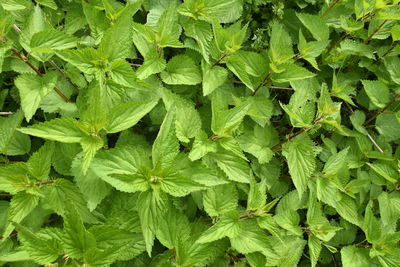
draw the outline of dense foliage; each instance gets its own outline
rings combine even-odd
[[[127,0],[0,0],[0,266],[7,266],[207,266],[211,267],[236,266],[400,266],[399,228],[397,224],[400,214],[400,57],[400,0]]]

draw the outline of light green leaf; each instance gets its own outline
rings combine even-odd
[[[337,50],[342,53],[346,55],[364,56],[370,59],[374,59],[375,57],[373,48],[369,46],[366,44],[352,40],[346,39],[340,43],[340,48]]]
[[[109,111],[108,116],[108,123],[105,127],[105,130],[109,133],[114,133],[122,131],[127,129],[133,126],[148,113],[155,107],[159,100],[153,100],[151,101],[142,101],[138,102],[134,101],[121,104],[115,106]]]
[[[37,52],[50,53],[56,50],[62,50],[72,48],[76,46],[79,39],[71,35],[52,29],[46,29],[48,30],[41,31],[34,34],[31,39],[30,45],[32,49],[31,52]]]
[[[63,216],[64,222],[64,229],[62,237],[62,244],[64,252],[68,253],[71,257],[76,258],[83,258],[84,254],[90,249],[96,247],[96,242],[95,238],[92,233],[88,232],[85,228],[82,220],[79,214],[73,205],[67,205],[67,209],[65,212],[65,216]]]
[[[18,194],[14,195],[10,203],[10,207],[8,215],[8,223],[14,222],[19,223],[27,216],[38,206],[40,198],[38,196],[29,194],[24,192],[19,192]],[[14,227],[9,223],[5,230],[3,236],[7,236],[13,231]]]
[[[143,191],[148,188],[148,180],[139,172],[143,168],[150,168],[151,164],[149,157],[146,152],[146,151],[139,147],[126,146],[122,148],[117,148],[97,153],[90,166],[89,173],[92,172],[103,180],[119,190],[125,192],[135,192],[144,187]]]
[[[200,159],[208,153],[211,152],[217,152],[217,143],[210,140],[209,140],[207,135],[204,131],[200,130],[196,136],[193,145],[192,149],[189,154],[189,159],[193,161]]]
[[[34,177],[39,180],[45,180],[49,175],[52,162],[52,160],[54,149],[54,143],[52,142],[46,142],[43,146],[30,157],[28,162],[27,162],[29,173]]]
[[[48,7],[52,9],[57,10],[57,6],[55,2],[53,1],[55,0],[34,0],[38,3],[44,6]]]
[[[32,260],[39,264],[43,264],[43,265],[55,262],[58,258],[63,252],[59,240],[55,239],[48,239],[38,235],[34,233],[29,229],[19,224],[15,223],[16,228],[18,232],[18,238],[29,255]],[[40,244],[40,246],[36,245]]]
[[[152,149],[152,160],[154,168],[161,167],[166,165],[170,165],[179,153],[179,143],[175,133],[175,127],[176,109],[173,107],[171,107],[164,119],[156,139],[154,142]]]
[[[322,18],[318,15],[314,15],[302,13],[296,13],[296,14],[299,19],[303,24],[310,32],[317,41],[323,41],[328,40],[329,36],[329,28],[327,24],[326,25],[326,20]]]
[[[190,237],[191,231],[190,227],[189,222],[185,215],[181,213],[174,209],[169,209],[163,218],[159,222],[156,233],[157,239],[165,246],[170,249],[174,248],[178,248],[182,243],[187,241]]]
[[[16,128],[20,125],[23,119],[23,113],[20,109],[18,111],[11,115],[12,116],[4,117],[0,117],[0,152],[4,154],[7,154],[8,147],[9,147],[14,135],[15,135]]]
[[[322,247],[321,242],[315,235],[311,234],[310,236],[309,234],[308,242],[309,252],[311,260],[311,266],[314,267],[316,266],[321,253]]]
[[[123,86],[129,87],[133,87],[137,84],[137,80],[136,75],[132,68],[130,64],[123,59],[118,59],[120,60],[114,60],[110,67],[110,71],[111,79],[115,82]]]
[[[17,129],[19,131],[23,133],[42,138],[66,143],[79,143],[84,135],[80,128],[79,122],[71,118],[58,118],[50,121],[35,124],[31,126]]]
[[[146,250],[150,256],[152,251],[152,247],[154,242],[155,234],[160,220],[162,220],[169,207],[164,195],[159,195],[156,193],[151,191],[147,191],[141,193],[138,198],[137,206],[139,214],[143,235],[145,242],[146,246]]]
[[[100,137],[94,136],[83,136],[80,142],[83,151],[83,155],[82,170],[85,175],[90,165],[90,164],[96,153],[104,144],[103,145],[103,141]]]
[[[366,80],[362,80],[362,83],[367,94],[373,104],[380,108],[382,108],[386,106],[386,105],[390,100],[390,95],[389,88],[382,82],[378,80],[376,81]]]
[[[314,144],[307,135],[297,137],[291,141],[283,145],[282,149],[282,153],[288,161],[289,172],[297,189],[300,197],[306,191],[307,187],[307,181],[313,173],[316,166],[315,159]]]
[[[183,55],[179,55],[172,58],[167,64],[166,70],[161,73],[161,78],[165,83],[170,84],[182,84],[193,85],[197,84],[201,82],[201,76],[199,68],[195,63],[189,56]]]
[[[371,260],[369,256],[368,250],[364,248],[358,248],[354,246],[347,246],[341,249],[341,259],[344,267],[357,267],[370,266],[371,264]]]
[[[273,62],[278,65],[285,62],[295,56],[292,47],[292,40],[290,36],[284,28],[283,24],[277,23],[272,24],[272,30],[271,34],[269,54]]]
[[[19,91],[21,100],[21,105],[25,115],[26,121],[27,119],[28,123],[35,113],[40,104],[41,100],[53,89],[55,85],[57,80],[57,76],[55,72],[48,72],[42,77],[36,75],[30,74],[22,74],[15,80],[15,84]]]
[[[225,82],[228,76],[228,73],[226,69],[218,66],[212,66],[207,63],[203,61],[202,64],[203,82],[202,80],[203,94],[205,96],[211,94],[211,93]]]
[[[207,22],[200,20],[189,20],[188,22],[183,25],[184,26],[185,34],[190,37],[196,40],[196,44],[197,43],[199,47],[203,57],[206,62],[209,63],[210,46],[213,38],[213,35],[211,27]],[[178,13],[180,9],[179,7],[178,11]],[[204,72],[203,70],[203,74],[204,76]]]
[[[385,57],[384,62],[385,65],[389,73],[391,78],[396,84],[400,84],[400,59],[396,56],[392,56],[388,57]]]
[[[210,153],[208,154],[217,164],[220,169],[223,170],[230,180],[242,183],[248,183],[252,180],[251,170],[247,162],[241,158],[231,153],[223,151],[219,151],[216,153]]]
[[[128,57],[130,50],[132,46],[132,35],[133,31],[132,22],[133,22],[132,17],[134,13],[138,10],[139,6],[135,4],[124,7],[126,8],[121,12],[121,14],[111,27],[110,26],[104,34],[99,47],[99,51],[106,54],[108,59],[110,62],[117,59],[123,59]]]
[[[232,238],[237,237],[241,230],[241,226],[239,220],[239,215],[237,211],[232,211],[222,215],[220,219],[211,227],[206,230],[200,237],[196,242],[199,243],[207,243],[215,241],[227,237]]]
[[[294,81],[306,79],[316,76],[317,75],[309,71],[305,68],[297,65],[293,63],[286,63],[279,66],[282,70],[282,72],[278,73],[273,73],[271,76],[272,81],[276,82],[277,83],[281,83]]]
[[[236,209],[238,200],[238,192],[233,184],[224,184],[226,185],[221,185],[213,187],[209,189],[203,193],[203,202],[204,208],[208,215],[212,217],[220,216],[228,212]]]
[[[388,181],[392,183],[396,183],[398,180],[399,176],[397,171],[389,165],[382,163],[367,163],[368,166],[375,172],[384,178]]]

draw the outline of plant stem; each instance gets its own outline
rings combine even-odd
[[[13,114],[13,112],[0,112],[0,115],[9,115]]]
[[[229,54],[230,53],[226,52],[212,65],[214,66],[218,65],[224,58],[225,60],[225,57],[229,55]]]
[[[321,18],[324,18],[331,9],[339,2],[340,2],[340,0],[336,0],[332,2],[332,3],[325,11],[321,16]]]
[[[27,57],[26,57],[21,53],[17,50],[13,48],[11,48],[11,50],[18,58],[19,59],[26,64],[33,70],[34,70],[37,75],[41,77],[43,76],[43,73],[37,68],[29,62]],[[71,102],[68,97],[67,97],[56,87],[54,87],[53,90],[66,102]]]
[[[287,139],[283,140],[277,144],[272,147],[271,150],[276,152],[277,151],[282,147],[282,145],[288,142],[292,139],[300,135],[301,134],[309,131],[319,124],[320,124],[323,118],[322,114],[321,116],[314,120],[311,127],[307,127],[302,129],[295,133],[287,137]]]
[[[51,59],[48,60],[48,61],[51,66],[59,73],[60,73],[61,76],[70,83],[72,87],[74,87],[78,92],[79,90],[79,89],[67,76],[57,64]]]
[[[269,78],[270,74],[268,74],[262,81],[255,89],[251,95],[251,96],[255,96],[256,94],[262,86],[263,86],[267,83],[269,82]]]
[[[383,113],[391,106],[395,103],[399,101],[400,101],[400,96],[396,96],[395,98],[391,100],[388,104],[377,113],[366,121],[364,124],[364,125],[368,125],[371,122],[377,117]]]
[[[364,40],[364,43],[367,44],[378,31],[386,24],[387,20],[384,20],[372,33],[368,36],[366,40]]]

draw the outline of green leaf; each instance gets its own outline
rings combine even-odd
[[[196,136],[193,145],[192,149],[189,154],[189,159],[193,161],[200,159],[207,154],[211,152],[217,152],[217,143],[210,140],[205,132],[200,130]]]
[[[186,35],[196,40],[196,42],[198,45],[205,61],[209,64],[209,60],[210,48],[213,37],[212,29],[210,25],[207,22],[199,20],[189,20],[188,22],[183,25],[185,32]],[[182,4],[178,11],[179,12],[184,4]],[[203,70],[203,74],[204,76],[204,72]],[[203,80],[204,82],[204,77]]]
[[[318,41],[323,41],[328,40],[329,36],[329,29],[327,23],[326,25],[326,20],[325,20],[318,15],[314,15],[302,13],[296,13],[296,14],[299,19],[303,24],[310,32],[314,38]]]
[[[309,234],[308,242],[309,252],[311,260],[311,266],[314,267],[316,266],[321,253],[322,247],[321,242],[315,235],[311,234],[310,236]]]
[[[173,209],[169,209],[163,218],[157,228],[156,235],[158,240],[165,246],[170,249],[179,247],[179,245],[186,241],[190,238],[191,229],[190,228],[189,222],[185,215],[181,214],[177,210]]]
[[[306,191],[307,187],[307,181],[313,173],[316,167],[315,159],[314,144],[307,135],[297,137],[291,141],[283,145],[282,149],[282,153],[288,161],[289,172],[293,180],[300,197]]]
[[[80,216],[76,210],[73,205],[70,205],[65,212],[65,216],[63,216],[64,222],[64,229],[62,237],[62,246],[64,251],[70,255],[70,257],[78,259],[83,258],[84,254],[90,249],[96,247],[96,242],[95,238],[92,233],[88,232],[85,228]]]
[[[199,68],[195,63],[189,56],[183,55],[179,55],[172,58],[167,64],[166,70],[160,73],[161,77],[164,83],[171,84],[182,84],[193,85],[197,84],[201,82],[201,76]]]
[[[62,59],[70,63],[81,71],[88,74],[94,74],[99,73],[100,69],[98,65],[105,60],[103,55],[98,51],[90,47],[86,47],[88,48],[84,48],[76,50],[72,50],[58,51],[56,54]]]
[[[362,56],[366,57],[370,59],[374,59],[375,58],[374,54],[374,50],[369,46],[366,44],[352,40],[346,39],[347,40],[342,41],[340,45],[339,52],[348,55]]]
[[[367,94],[373,104],[380,108],[381,108],[385,107],[390,100],[390,95],[389,88],[382,82],[378,80],[379,81],[362,80],[362,83]]]
[[[148,188],[148,182],[139,171],[143,168],[150,168],[151,163],[149,157],[144,150],[139,147],[127,146],[123,148],[117,148],[99,152],[93,160],[88,173],[92,172],[97,176],[117,189],[124,192],[135,192],[139,190],[144,191]],[[124,176],[114,176],[117,175],[128,175],[128,177]]]
[[[29,122],[35,113],[39,106],[42,99],[52,90],[56,83],[57,79],[56,73],[52,72],[47,72],[42,78],[36,75],[30,74],[22,74],[15,80],[15,84],[19,91],[21,100],[21,105],[25,115],[26,120]]]
[[[121,14],[111,27],[108,28],[103,37],[98,50],[105,54],[110,62],[117,59],[123,59],[129,56],[129,50],[131,49],[133,28],[132,25],[132,17],[134,13],[138,10],[138,5],[134,4],[125,7]]]
[[[282,24],[278,23],[274,23],[272,26],[272,30],[271,34],[270,45],[271,49],[269,50],[269,54],[273,62],[278,65],[285,62],[295,56],[292,47],[292,40],[290,36],[287,32]]]
[[[389,73],[391,78],[396,84],[400,84],[400,59],[396,56],[392,56],[388,57],[385,57],[384,63],[386,68]]]
[[[84,136],[80,141],[81,146],[83,151],[83,155],[82,170],[85,175],[90,165],[90,164],[96,153],[104,144],[103,145],[103,141],[100,137],[92,136]]]
[[[386,20],[400,20],[400,14],[399,16],[400,10],[400,8],[397,6],[390,6],[379,10],[374,17],[375,19]]]
[[[203,60],[202,64],[203,82],[202,80],[203,94],[205,96],[211,94],[214,90],[221,86],[226,80],[228,76],[228,73],[226,69],[218,66],[212,66],[207,63],[206,64]]]
[[[250,189],[248,195],[247,210],[257,210],[262,208],[265,207],[266,202],[267,198],[266,191],[267,193],[267,185],[265,181],[264,180],[259,183],[250,183]]]
[[[388,181],[392,183],[396,183],[398,180],[399,176],[397,172],[389,165],[381,163],[367,163],[368,166],[375,172],[384,178]]]
[[[286,63],[281,65],[280,64],[279,68],[282,68],[282,72],[278,73],[273,73],[271,76],[272,81],[276,82],[277,83],[281,83],[294,81],[306,79],[316,76],[317,75],[313,73],[304,68],[292,63]]]
[[[31,126],[17,129],[19,131],[23,133],[42,138],[50,140],[62,142],[67,143],[79,143],[84,135],[80,128],[79,122],[71,118],[58,118],[50,121],[35,124]]]
[[[174,107],[176,108],[176,117],[175,124],[176,136],[181,142],[188,143],[190,139],[196,136],[201,127],[202,122],[198,112],[195,108],[194,104],[190,101],[179,96],[180,95],[175,94],[168,90],[163,90],[163,100],[168,111],[169,110]]]
[[[117,59],[119,60],[114,60],[110,68],[110,74],[113,81],[123,86],[129,87],[133,87],[137,84],[137,80],[136,75],[129,63],[127,62],[123,59]]]
[[[179,152],[179,143],[176,137],[175,130],[175,126],[176,110],[173,106],[167,113],[161,126],[160,130],[154,143],[152,149],[152,158],[153,166],[157,168],[157,167],[161,167],[172,164]]]
[[[272,136],[272,132],[270,127],[266,126],[264,128],[256,124],[253,129],[254,130],[248,129],[246,130],[243,135],[239,136],[238,140],[243,151],[250,153],[256,157],[261,164],[269,162],[275,153],[270,149]]]
[[[32,260],[39,264],[47,264],[55,262],[58,258],[63,253],[61,245],[58,239],[48,239],[34,233],[29,229],[17,223],[15,223],[16,228],[18,232],[18,238],[23,245]],[[38,243],[41,246],[37,246]]]
[[[54,143],[50,142],[46,142],[43,146],[30,157],[28,163],[27,162],[29,172],[32,176],[39,180],[45,180],[49,176],[52,160],[54,149]]]
[[[109,111],[108,115],[108,119],[109,123],[105,126],[105,130],[109,133],[114,133],[122,131],[127,129],[133,126],[156,106],[159,100],[152,100],[150,101],[134,101],[121,104],[115,106]]]
[[[220,216],[228,212],[236,209],[238,200],[238,192],[233,184],[226,184],[222,185],[216,186],[209,189],[203,193],[203,202],[204,208],[208,215],[212,217]]]
[[[239,215],[236,211],[232,211],[221,216],[221,218],[211,227],[206,230],[200,237],[196,242],[201,243],[207,243],[215,241],[221,239],[225,237],[233,238],[237,236],[240,232],[241,228],[239,221]]]
[[[12,115],[8,117],[0,117],[0,152],[7,155],[7,150],[9,149],[10,143],[11,143],[17,127],[20,125],[23,119],[23,111],[19,110]]]
[[[392,113],[383,113],[378,116],[375,123],[376,127],[376,128],[381,135],[385,137],[385,140],[389,142],[392,141],[396,140],[400,138],[400,123],[396,117],[396,115]]]
[[[45,198],[46,207],[51,209],[59,215],[64,216],[68,216],[67,212],[69,208],[74,207],[79,214],[83,221],[87,223],[94,223],[98,222],[96,218],[90,213],[86,203],[82,194],[75,185],[71,182],[67,180],[63,179],[56,179],[54,183],[50,183],[47,185],[41,187],[41,191]]]
[[[39,202],[39,197],[35,195],[33,195],[23,192],[19,192],[18,194],[14,195],[10,203],[10,207],[8,215],[8,222],[14,222],[18,223],[22,222],[25,217],[26,217],[38,206]],[[6,228],[4,232],[4,236],[8,236],[13,230],[14,228],[15,227],[9,224]]]
[[[35,53],[36,52],[50,53],[56,50],[62,50],[72,48],[76,46],[79,39],[71,35],[52,29],[46,29],[48,30],[41,31],[34,34],[31,39],[30,45],[32,49],[31,52]]]
[[[2,7],[6,10],[11,11],[15,11],[27,9],[31,4],[29,1],[25,0],[12,0],[8,1],[2,0],[1,3]]]
[[[52,9],[57,10],[57,6],[55,2],[53,1],[55,0],[34,0],[38,3],[44,6],[48,7]]]
[[[146,246],[146,250],[150,256],[152,251],[152,247],[154,242],[155,234],[158,225],[160,220],[162,220],[164,216],[168,209],[168,205],[167,201],[163,195],[159,195],[151,191],[145,191],[147,192],[142,192],[139,196],[137,204],[141,225],[142,231]]]
[[[370,266],[371,262],[371,260],[368,254],[368,250],[364,248],[358,248],[354,246],[347,246],[341,249],[341,258],[344,267],[355,267]]]
[[[230,180],[242,183],[248,183],[252,180],[251,170],[246,161],[239,157],[231,153],[223,151],[218,151],[218,153],[210,153],[208,154],[216,163],[221,170],[223,170]]]

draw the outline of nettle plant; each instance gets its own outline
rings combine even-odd
[[[211,267],[232,266],[400,266],[400,234],[397,223],[400,216],[399,168],[400,150],[400,9],[399,0],[184,0],[34,0],[0,0],[0,205],[0,266],[207,266]]]

